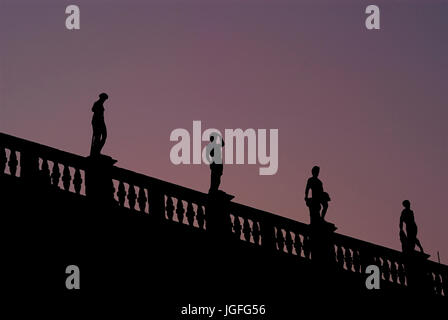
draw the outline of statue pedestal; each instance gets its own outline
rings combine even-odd
[[[114,189],[111,176],[111,172],[113,165],[118,161],[107,155],[96,155],[87,157],[88,162],[87,167],[85,172],[86,176],[85,177],[86,195],[93,204],[100,206],[109,206],[113,201],[113,195]]]
[[[232,234],[232,224],[230,219],[229,208],[230,201],[235,197],[224,192],[225,191],[217,190],[219,191],[212,192],[208,194],[208,200],[206,206],[206,227],[208,232],[219,238],[226,238]]]
[[[337,227],[332,223],[322,219],[319,219],[310,224],[311,228],[319,231],[320,232],[327,232],[331,233],[337,230]]]
[[[312,261],[317,267],[327,268],[336,264],[335,256],[333,239],[333,235],[337,228],[334,224],[321,219],[310,224],[310,237],[311,249]]]

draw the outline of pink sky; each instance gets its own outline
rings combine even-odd
[[[81,31],[65,30],[65,7],[73,1],[1,1],[0,5],[0,131],[79,154],[87,155],[91,137],[91,107],[100,92],[107,92],[110,98],[105,105],[109,135],[104,152],[119,160],[119,166],[206,192],[209,186],[209,168],[205,165],[174,166],[170,161],[169,152],[174,143],[169,141],[170,132],[178,127],[192,130],[192,120],[201,120],[204,128],[250,128],[279,129],[279,170],[275,176],[259,176],[258,165],[225,166],[221,189],[236,196],[235,201],[304,222],[310,221],[303,199],[305,184],[313,165],[319,165],[324,186],[332,198],[327,218],[338,226],[341,233],[399,250],[398,225],[403,199],[411,199],[423,247],[435,258],[438,249],[443,263],[448,263],[447,218],[445,207],[448,153],[447,137],[448,47],[448,3],[441,1],[375,1],[381,8],[381,31],[367,31],[364,26],[364,9],[371,1],[260,1],[74,1],[81,8]]]

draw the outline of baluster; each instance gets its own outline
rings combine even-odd
[[[43,183],[47,184],[51,184],[51,180],[49,167],[48,162],[46,159],[42,159],[42,165],[40,175],[41,173],[41,178]]]
[[[304,236],[303,243],[303,247],[304,255],[306,259],[310,259],[313,258],[309,255],[311,255],[311,246],[310,239],[309,235]]]
[[[359,257],[360,265],[360,273],[364,273],[365,272],[366,264],[366,250],[360,249],[358,253]]]
[[[365,262],[366,262],[364,266],[364,273],[365,271],[369,265],[377,265],[380,270],[380,279],[382,276],[382,271],[381,260],[375,256],[368,256]]]
[[[344,254],[342,249],[342,245],[336,245],[337,247],[336,255],[337,261],[337,265],[341,268],[345,267],[344,266]]]
[[[7,161],[6,152],[4,147],[0,147],[0,175],[3,175],[6,167]]]
[[[126,192],[124,184],[122,181],[119,181],[118,191],[117,192],[118,202],[120,207],[124,207],[125,200],[126,194]]]
[[[430,273],[426,274],[426,281],[430,283],[431,288],[430,288],[432,292],[430,292],[436,295],[437,294],[436,291],[435,281],[436,281],[434,276],[436,275],[432,272],[428,272]]]
[[[442,287],[444,294],[445,297],[448,297],[448,270],[445,270],[442,274]]]
[[[144,189],[141,185],[139,188],[139,189],[137,201],[138,202],[139,210],[144,213],[145,213],[146,206],[147,200],[146,194]]]
[[[242,229],[240,221],[238,216],[234,215],[234,222],[233,227],[234,233],[238,240],[241,236],[241,231]]]
[[[381,265],[381,272],[382,272],[384,276],[384,280],[389,281],[390,277],[390,269],[389,264],[387,258],[382,258],[383,263]]]
[[[182,224],[183,223],[184,215],[185,210],[183,206],[183,201],[180,199],[178,199],[177,202],[176,210],[176,214],[178,219],[178,222]]]
[[[437,295],[441,295],[442,293],[442,284],[439,273],[438,275],[437,273],[434,274],[435,278],[434,285],[435,292]]]
[[[254,242],[257,245],[259,245],[260,236],[261,234],[259,226],[257,221],[253,221],[253,229],[252,234]]]
[[[282,230],[280,227],[276,227],[277,231],[276,235],[277,241],[278,250],[283,252],[284,250],[285,241],[284,238]]]
[[[243,226],[243,230],[244,238],[246,241],[250,242],[251,234],[251,230],[252,232],[248,219],[246,218],[244,218]]]
[[[116,191],[112,178],[111,181],[110,179],[108,183],[109,185],[110,194],[110,198],[112,201],[112,202],[116,204],[118,202],[115,199],[115,191]],[[81,183],[78,185],[81,186]],[[76,188],[75,186],[75,190],[76,192]],[[75,173],[76,175],[76,172]]]
[[[347,270],[350,271],[352,271],[352,260],[351,251],[348,247],[344,247],[345,253],[345,257],[344,257]]]
[[[292,254],[293,244],[292,236],[290,231],[286,230],[286,238],[285,242],[287,251],[289,254]]]
[[[398,268],[398,278],[400,282],[401,285],[405,285],[405,275],[404,268],[402,263],[399,263]]]
[[[169,196],[167,197],[166,208],[166,212],[168,220],[172,221],[173,220],[174,212],[174,208],[173,201],[171,196]]]
[[[60,175],[60,171],[58,163],[55,161],[54,160],[51,176],[51,181],[54,186],[58,187],[61,174]]]
[[[129,207],[131,210],[135,210],[136,200],[137,197],[136,194],[134,185],[129,184],[128,192],[127,196]]]
[[[373,255],[373,253],[368,251],[364,251],[364,253],[362,256],[363,270],[362,270],[364,273],[368,265],[377,265],[381,272],[381,261],[377,257]],[[381,278],[381,275],[380,276]]]
[[[10,156],[9,160],[8,165],[10,172],[11,176],[16,176],[18,163],[16,152],[17,151],[11,150],[10,151]]]
[[[398,277],[396,265],[395,261],[391,261],[391,269],[390,267],[391,278],[393,283],[397,283],[397,279]]]
[[[359,251],[355,249],[353,249],[353,262],[354,270],[356,273],[360,273],[361,271],[361,267]]]
[[[196,217],[198,224],[198,225],[200,229],[204,229],[204,224],[205,220],[204,209],[203,211],[202,205],[198,205],[197,213]]]
[[[148,213],[149,215],[153,216],[152,207],[153,203],[152,205],[151,195],[152,196],[150,187],[148,190],[147,188],[147,197]]]
[[[69,166],[65,164],[64,166],[62,178],[63,186],[65,191],[69,191],[71,179],[71,175],[70,173]]]
[[[303,247],[300,236],[298,233],[295,233],[294,246],[297,256],[299,256],[300,258],[302,251],[302,247]]]
[[[75,170],[75,172],[73,181],[75,192],[76,194],[80,194],[82,183],[82,179],[80,171],[77,167]]]
[[[190,200],[187,205],[187,208],[186,215],[188,223],[191,226],[193,226],[194,223],[195,213],[193,206]]]
[[[29,173],[30,165],[29,161],[26,161],[29,156],[29,153],[22,151],[20,153],[20,159],[19,163],[20,171],[20,177],[23,178],[29,178]]]

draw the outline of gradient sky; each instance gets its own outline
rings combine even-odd
[[[321,165],[321,177],[332,198],[327,217],[339,227],[338,232],[400,250],[398,227],[402,199],[411,199],[423,247],[436,259],[439,250],[442,262],[448,263],[446,194],[448,153],[447,133],[448,105],[448,1],[379,1],[375,0],[313,1],[250,0],[68,1],[0,0],[0,131],[82,155],[89,152],[91,135],[91,107],[100,92],[107,92],[110,98],[105,105],[109,135],[104,152],[119,160],[119,166],[206,192],[209,186],[209,168],[205,165],[176,166],[170,163],[169,152],[174,143],[169,141],[171,130],[178,128],[192,129],[192,120],[201,120],[204,128],[252,128],[279,129],[279,170],[275,176],[259,176],[258,165],[225,166],[222,189],[236,196],[235,201],[308,223],[309,215],[303,200],[305,184],[313,165]],[[373,3],[381,7],[381,31],[366,31],[364,8]],[[81,31],[65,30],[65,6],[76,3],[81,8]]]

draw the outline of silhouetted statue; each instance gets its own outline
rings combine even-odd
[[[93,133],[91,145],[90,156],[99,155],[106,141],[107,135],[107,131],[104,119],[104,108],[103,103],[108,99],[108,95],[105,93],[101,93],[98,100],[94,104],[92,108],[93,115],[92,120],[92,125]]]
[[[320,179],[318,178],[320,169],[317,165],[312,168],[312,176],[308,179],[305,191],[305,200],[308,207],[310,211],[311,223],[320,221],[321,219],[323,220],[327,211],[328,207],[328,203],[330,200],[328,193],[324,192],[323,185]],[[309,193],[310,189],[312,192],[312,198],[309,198]],[[321,217],[321,207],[323,208]]]
[[[415,222],[414,216],[414,212],[410,208],[411,205],[409,200],[404,200],[403,203],[404,209],[401,214],[400,219],[400,240],[402,244],[402,252],[411,252],[415,251],[415,246],[417,245],[423,254],[423,249],[420,242],[417,237],[417,226]],[[403,223],[406,224],[406,233],[404,232],[403,227]]]
[[[218,191],[221,179],[223,172],[222,149],[225,144],[222,136],[217,133],[212,133],[210,136],[210,142],[206,148],[206,155],[207,159],[210,163],[211,177],[209,193],[213,193]],[[218,136],[220,138],[221,144],[217,144],[217,140]]]

